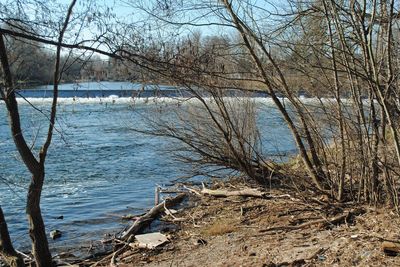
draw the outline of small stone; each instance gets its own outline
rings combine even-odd
[[[322,255],[318,255],[317,257],[319,261],[325,261],[326,260],[326,256]]]
[[[194,241],[194,245],[198,245],[196,246],[203,245],[207,245],[207,241],[203,239],[200,238]]]
[[[57,230],[54,230],[50,232],[50,237],[54,240],[60,238],[62,235],[61,231]]]
[[[64,252],[57,255],[60,259],[74,258],[77,258],[74,254],[66,252]]]
[[[256,253],[254,252],[252,252],[248,255],[251,256],[256,256]]]

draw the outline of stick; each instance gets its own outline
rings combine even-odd
[[[22,256],[30,261],[33,261],[33,259],[28,255],[18,250],[14,250],[19,254],[22,255]]]
[[[158,205],[159,203],[160,188],[157,184],[155,188],[155,205]]]
[[[124,245],[123,247],[113,253],[110,261],[110,267],[115,267],[117,266],[116,262],[116,258],[120,255],[127,246],[128,245]]]

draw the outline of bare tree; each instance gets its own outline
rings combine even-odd
[[[30,228],[29,232],[32,242],[32,250],[37,266],[53,266],[52,259],[45,230],[45,225],[42,216],[40,206],[40,199],[45,177],[45,162],[48,150],[52,139],[56,117],[58,90],[58,86],[60,79],[60,67],[61,47],[66,29],[69,23],[76,0],[72,0],[69,7],[62,27],[59,33],[54,70],[53,83],[53,99],[49,121],[49,126],[45,142],[41,148],[37,159],[27,144],[21,128],[20,118],[13,79],[8,60],[7,50],[4,41],[3,34],[0,34],[0,57],[5,81],[1,91],[2,98],[5,103],[7,108],[11,132],[17,149],[23,161],[30,172],[32,177],[28,192],[27,198],[26,211]]]

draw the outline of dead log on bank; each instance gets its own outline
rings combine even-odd
[[[202,185],[203,187],[201,191],[199,192],[196,190],[190,188],[190,189],[188,190],[198,195],[208,195],[216,197],[225,197],[236,196],[251,197],[264,198],[266,195],[266,193],[254,188],[246,188],[241,190],[231,191],[226,190],[222,189],[213,190],[211,189],[207,189],[203,183]]]
[[[130,228],[123,232],[120,238],[121,240],[128,241],[132,236],[136,234],[146,225],[147,225],[155,219],[160,215],[160,213],[164,212],[166,207],[168,208],[172,207],[176,205],[182,201],[186,195],[186,193],[182,193],[172,198],[168,198],[159,204],[155,206],[149,211],[145,214],[137,219]]]

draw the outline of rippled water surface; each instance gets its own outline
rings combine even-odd
[[[68,246],[77,242],[85,242],[102,239],[104,233],[116,233],[126,226],[126,222],[121,222],[120,217],[125,214],[137,214],[152,206],[154,199],[154,188],[156,184],[165,184],[185,174],[180,163],[174,161],[170,154],[165,152],[171,141],[158,137],[147,136],[131,130],[145,127],[141,114],[145,114],[158,112],[155,104],[148,100],[134,101],[128,98],[106,99],[68,99],[59,100],[57,130],[46,161],[46,179],[42,202],[42,210],[48,231],[59,228],[63,233],[63,238],[51,242],[52,247]],[[24,209],[27,187],[30,178],[18,155],[12,142],[4,104],[0,102],[0,203],[6,216],[12,237],[18,247],[23,247],[28,243],[27,226]],[[259,104],[258,120],[262,135],[265,154],[273,154],[277,152],[292,152],[294,146],[288,131],[278,113],[272,106],[269,99],[258,99]],[[36,109],[20,98],[20,112],[22,116],[23,127],[29,143],[36,148],[43,143],[43,133],[47,130],[46,117],[50,104],[49,99],[29,99]],[[56,218],[64,215],[63,221]]]

